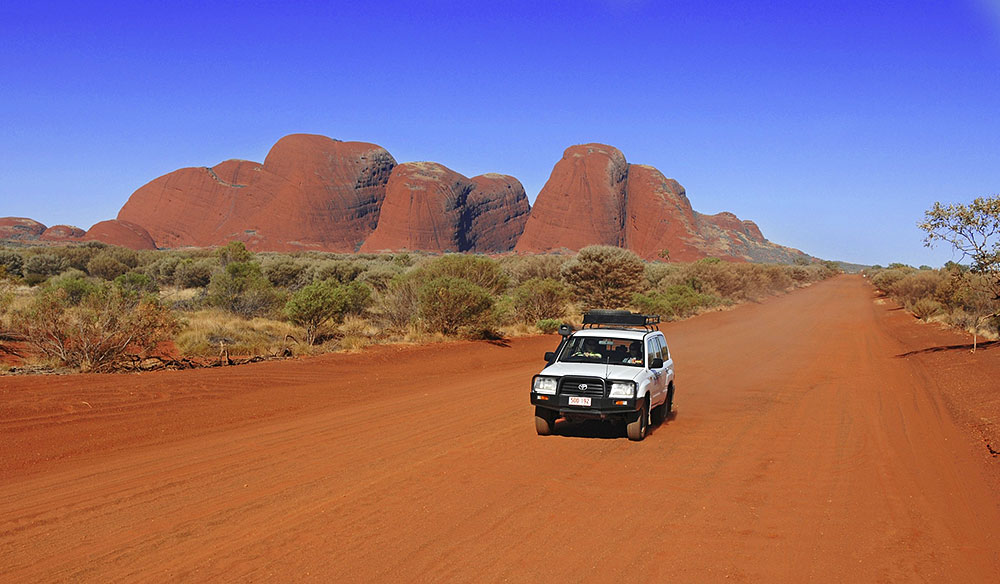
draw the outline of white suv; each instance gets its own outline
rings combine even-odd
[[[559,329],[563,338],[557,350],[544,354],[548,365],[532,379],[531,402],[535,407],[535,424],[538,435],[547,435],[553,433],[556,419],[563,417],[570,421],[589,419],[618,420],[624,422],[628,439],[638,441],[645,437],[650,423],[661,423],[672,410],[674,390],[674,367],[664,335],[656,327],[660,317],[622,311],[594,310],[584,314],[584,329],[575,331],[565,324]]]

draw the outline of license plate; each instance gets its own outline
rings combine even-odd
[[[591,397],[569,396],[568,400],[568,404],[572,406],[584,406],[588,407],[591,406]]]

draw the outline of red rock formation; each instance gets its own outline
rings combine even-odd
[[[539,194],[515,251],[526,253],[537,253],[563,249],[577,250],[588,245],[599,244],[621,246],[632,250],[645,259],[656,260],[666,250],[673,261],[689,261],[711,256],[733,261],[790,261],[805,254],[767,241],[753,222],[739,220],[735,215],[725,212],[710,216],[694,212],[682,186],[650,166],[628,164],[617,149],[600,143],[569,147],[553,170],[552,175]]]
[[[145,226],[160,247],[222,245],[231,240],[242,240],[252,249],[282,251],[309,249],[346,252],[355,251],[376,225],[386,182],[396,160],[380,146],[358,142],[342,142],[315,135],[297,134],[284,137],[273,146],[263,165],[247,161],[228,160],[212,168],[184,168],[156,179],[136,191],[118,214],[118,218]]]
[[[0,219],[0,240],[35,240],[45,231],[46,226],[38,222],[28,218],[14,217],[4,217]]]
[[[86,232],[82,229],[74,226],[66,225],[56,225],[45,230],[40,236],[40,240],[55,242],[70,242],[78,240],[84,236]]]
[[[529,209],[527,198],[519,181],[506,175],[488,174],[470,179],[439,164],[430,162],[413,162],[397,165],[389,179],[378,225],[361,247],[361,251],[414,250],[441,252],[486,252],[509,251],[523,228]]]
[[[624,243],[622,229],[625,211],[625,190],[628,166],[621,152],[610,146],[599,144],[586,144],[568,147],[536,199],[523,233],[516,246],[515,251],[531,253],[562,249],[577,250],[588,245],[597,244],[620,246]]]
[[[108,244],[139,250],[151,250],[156,249],[156,245],[148,232],[141,226],[128,221],[116,220],[107,220],[98,223],[91,227],[81,239],[85,241],[98,241]]]
[[[474,187],[466,202],[466,216],[468,220],[468,229],[465,238],[468,242],[469,251],[489,253],[511,251],[522,233],[530,212],[530,206],[523,187],[517,179],[512,176],[492,173],[472,177]]]

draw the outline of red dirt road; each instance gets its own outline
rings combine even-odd
[[[478,342],[376,350],[228,369],[113,376],[0,378],[0,582],[334,581],[451,582],[473,581],[636,582],[996,582],[1000,571],[1000,513],[997,463],[946,395],[957,377],[980,380],[1000,373],[1000,348],[977,352],[976,367],[939,372],[944,352],[917,352],[954,339],[873,301],[871,289],[858,277],[841,277],[780,298],[663,326],[677,364],[677,413],[639,444],[615,436],[602,425],[560,425],[562,436],[536,437],[526,388],[555,337],[515,339],[508,348]]]

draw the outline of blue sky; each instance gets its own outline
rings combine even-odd
[[[685,186],[694,208],[707,214],[727,210],[757,222],[768,239],[822,257],[864,263],[940,264],[954,257],[947,248],[926,250],[916,223],[934,201],[961,202],[1000,191],[1000,0],[877,2],[657,2],[638,0],[583,0],[576,2],[284,2],[0,3],[0,216],[28,216],[49,225],[68,223],[84,227],[114,216],[135,188],[179,167],[213,165],[229,157],[262,161],[270,146],[284,134],[303,132],[378,143],[399,161],[434,160],[468,176],[498,171],[519,177],[532,201],[567,145],[598,141],[619,147],[630,162],[653,165]]]

